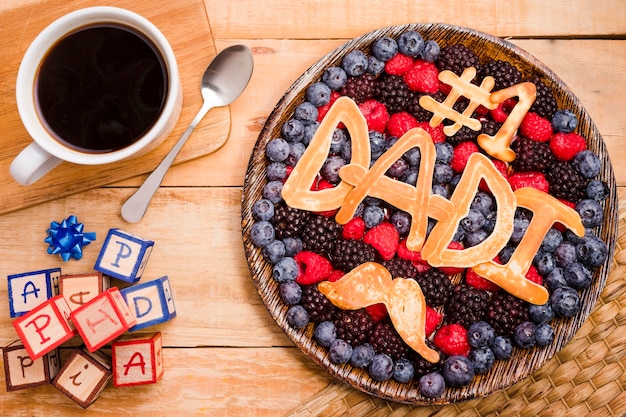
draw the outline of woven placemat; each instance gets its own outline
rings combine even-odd
[[[428,406],[418,407],[386,401],[366,394],[338,381],[333,383],[287,415],[291,416],[321,416],[380,417],[384,416],[403,417],[439,417],[456,416],[471,417],[496,416],[503,417],[522,416],[626,416],[626,281],[623,277],[626,273],[626,243],[626,197],[618,202],[619,212],[618,232],[612,266],[604,289],[592,313],[568,344],[534,374],[507,389],[484,398],[443,406]]]

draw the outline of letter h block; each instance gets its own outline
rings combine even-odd
[[[162,342],[162,337],[160,332],[152,333],[137,333],[130,335],[125,335],[112,343],[113,383],[116,387],[150,384],[156,383],[163,373]]]
[[[109,277],[104,275],[100,272],[90,272],[92,273],[74,274],[64,274],[60,276],[60,294],[64,296],[68,305],[72,311],[93,299],[104,291],[108,289],[110,285],[110,281]]]
[[[127,287],[120,290],[130,309],[133,313],[136,319],[137,324],[128,330],[135,331],[154,325],[168,321],[177,315],[168,276],[164,276],[157,279]]]
[[[131,283],[135,283],[141,278],[154,244],[153,241],[147,240],[123,231],[119,229],[110,229],[104,242],[96,262],[94,269],[115,278]]]
[[[19,339],[2,348],[5,373],[6,388],[8,392],[33,387],[50,384],[56,375],[61,367],[59,353],[59,349],[54,349],[36,360],[31,359],[23,344]]]
[[[61,272],[61,268],[54,268],[44,270],[8,275],[8,293],[9,299],[10,317],[14,318],[21,316],[29,311],[42,304],[51,298],[59,294],[59,279]]]
[[[118,288],[114,287],[102,293],[92,300],[73,311],[70,316],[88,350],[92,353],[119,336],[137,323]]]

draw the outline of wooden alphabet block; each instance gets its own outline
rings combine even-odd
[[[168,321],[177,315],[168,276],[163,277],[143,283],[138,284],[122,289],[121,292],[134,315],[137,321],[136,325],[128,330],[135,331],[154,325]]]
[[[3,348],[3,359],[4,363],[6,387],[7,391],[12,391],[49,384],[57,374],[60,368],[60,361],[58,349],[54,349],[36,360],[31,359],[22,342],[18,339]]]
[[[116,387],[149,384],[156,383],[163,373],[162,342],[162,337],[160,332],[152,333],[137,333],[130,335],[125,335],[112,343],[113,383]]]
[[[83,349],[77,348],[63,366],[55,378],[52,383],[56,388],[82,407],[86,408],[96,400],[111,379],[112,375],[110,358],[100,352],[89,353]]]
[[[53,297],[59,294],[59,279],[61,272],[61,268],[53,268],[51,269],[41,270],[17,274],[8,275],[8,290],[10,314],[12,318],[19,317]]]
[[[100,272],[90,272],[92,273],[74,274],[64,274],[60,276],[60,281],[59,286],[61,295],[63,295],[72,311],[95,298],[98,295],[109,288],[110,284],[110,280],[108,276],[104,275]]]
[[[70,312],[69,307],[63,296],[59,295],[52,298],[29,312],[14,320],[12,323],[31,359],[35,360],[52,350],[71,338],[76,333],[76,329],[70,319]]]
[[[155,242],[131,234],[118,229],[110,229],[108,233],[96,262],[94,269],[115,278],[131,283],[137,282],[141,277]]]
[[[125,301],[118,288],[114,287],[103,292],[92,300],[73,311],[70,316],[85,344],[89,351],[93,352],[119,336],[137,323],[135,318],[129,309]]]

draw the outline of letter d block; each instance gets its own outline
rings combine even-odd
[[[56,388],[82,407],[86,408],[96,400],[111,379],[112,375],[110,358],[99,352],[89,353],[82,349],[77,348],[63,366],[55,378],[52,383]]]
[[[88,350],[93,352],[119,336],[137,323],[118,288],[114,287],[98,295],[97,297],[73,311],[70,316]]]
[[[49,352],[71,338],[76,333],[76,329],[70,319],[70,312],[69,307],[63,296],[58,295],[13,321],[12,323],[31,359],[35,360]]]
[[[61,272],[61,268],[54,268],[52,269],[42,270],[18,274],[8,275],[8,288],[10,315],[11,318],[19,317],[53,297],[59,294],[59,279]]]
[[[135,326],[129,329],[131,331],[139,330],[154,325],[168,321],[176,316],[176,311],[168,277],[165,276],[154,280],[138,284],[122,289],[121,292],[134,315],[137,322]]]
[[[108,276],[103,276],[102,272],[91,272],[93,273],[75,274],[65,274],[60,276],[60,294],[63,295],[72,311],[93,299],[104,291],[108,289],[110,285],[110,280]]]
[[[54,349],[36,360],[31,359],[23,344],[20,340],[16,340],[3,348],[3,355],[5,374],[6,387],[7,391],[13,391],[49,384],[57,374],[60,368],[60,361],[58,349]]]
[[[132,235],[119,229],[110,229],[108,233],[96,262],[94,269],[118,279],[131,283],[137,282],[141,277],[155,242]]]
[[[149,384],[156,383],[163,373],[162,346],[162,337],[160,332],[153,333],[138,333],[131,335],[125,335],[112,343],[113,383],[116,387]]]

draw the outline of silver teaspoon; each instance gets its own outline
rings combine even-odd
[[[167,171],[192,132],[204,116],[213,108],[228,105],[238,98],[247,85],[251,77],[253,69],[253,57],[248,47],[244,45],[235,45],[225,49],[217,55],[209,65],[202,78],[201,85],[201,92],[203,99],[203,105],[179,140],[156,168],[139,188],[123,205],[121,209],[121,214],[124,220],[133,223],[142,219],[154,194],[159,187]]]

